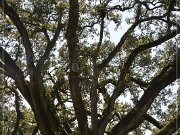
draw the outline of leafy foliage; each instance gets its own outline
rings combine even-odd
[[[0,118],[1,122],[0,127],[3,135],[12,133],[21,134],[54,134],[73,135],[77,134],[90,135],[122,135],[130,133],[139,135],[144,134],[149,130],[153,134],[162,134],[165,130],[175,134],[177,129],[169,128],[168,124],[172,122],[173,117],[177,117],[176,102],[177,93],[175,91],[180,74],[179,70],[179,36],[180,30],[179,21],[179,0],[166,1],[158,0],[144,0],[140,1],[124,0],[119,1],[111,0],[101,0],[97,1],[93,0],[72,0],[68,1],[48,0],[41,1],[37,0],[19,0],[19,1],[7,0],[1,1],[0,27],[0,71],[4,78],[0,80],[0,95],[1,105],[5,106],[0,108],[3,112]],[[22,103],[27,101],[30,107],[29,109]],[[112,40],[114,37],[120,41],[116,43]],[[122,31],[127,26],[127,31]]]

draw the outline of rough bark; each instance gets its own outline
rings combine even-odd
[[[70,6],[69,11],[69,18],[67,31],[66,36],[68,44],[69,60],[70,73],[69,74],[69,85],[71,93],[71,96],[73,103],[75,114],[76,114],[79,127],[80,134],[83,135],[88,135],[89,131],[87,121],[87,116],[84,104],[82,98],[80,89],[79,84],[79,68],[77,50],[78,41],[77,36],[77,32],[79,13],[79,7],[78,0],[70,0],[69,2]]]

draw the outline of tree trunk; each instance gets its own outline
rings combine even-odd
[[[68,134],[61,128],[60,122],[59,122],[57,117],[56,116],[55,110],[51,104],[51,101],[49,101],[49,98],[45,91],[45,89],[43,85],[43,82],[42,77],[38,71],[36,72],[34,69],[33,74],[30,79],[30,89],[33,105],[32,107],[38,127],[42,133],[44,135],[64,134]]]
[[[69,74],[69,84],[71,95],[72,100],[74,108],[75,113],[77,117],[78,124],[79,130],[79,134],[83,135],[87,135],[89,134],[89,130],[87,122],[87,116],[84,104],[82,98],[80,89],[79,84],[79,68],[77,50],[77,30],[78,26],[79,10],[79,5],[78,0],[70,0],[69,5],[70,3],[69,14],[69,19],[67,31],[66,36],[68,44],[69,60],[70,73]]]

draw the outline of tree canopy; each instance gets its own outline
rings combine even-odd
[[[180,0],[68,0],[15,0],[0,0],[0,64],[0,105],[1,115],[0,132],[3,134],[23,134],[64,135],[109,135],[144,134],[169,135],[179,132],[180,122],[177,104],[178,91],[176,91],[180,74],[180,51],[179,40],[180,26],[179,22],[180,18]],[[24,104],[25,100],[29,104],[29,108]]]

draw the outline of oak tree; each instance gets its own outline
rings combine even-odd
[[[179,40],[180,26],[179,22],[180,0],[174,0],[68,0],[45,0],[41,1],[37,0],[0,0],[1,13],[0,24],[0,65],[2,78],[1,81],[1,95],[8,97],[15,97],[15,111],[7,109],[14,125],[9,132],[21,134],[29,134],[58,135],[105,135],[124,135],[129,133],[136,134],[144,134],[148,130],[157,135],[169,135],[178,131],[180,124],[179,113],[176,108],[176,92],[172,89],[177,87],[177,82],[180,76],[180,63]],[[27,109],[23,109],[22,100],[24,99],[29,104],[34,116],[30,122],[25,122],[25,119],[32,116],[31,112]],[[23,126],[23,122],[28,124],[28,132]],[[7,94],[8,89],[11,94]],[[31,122],[35,119],[35,123]]]

